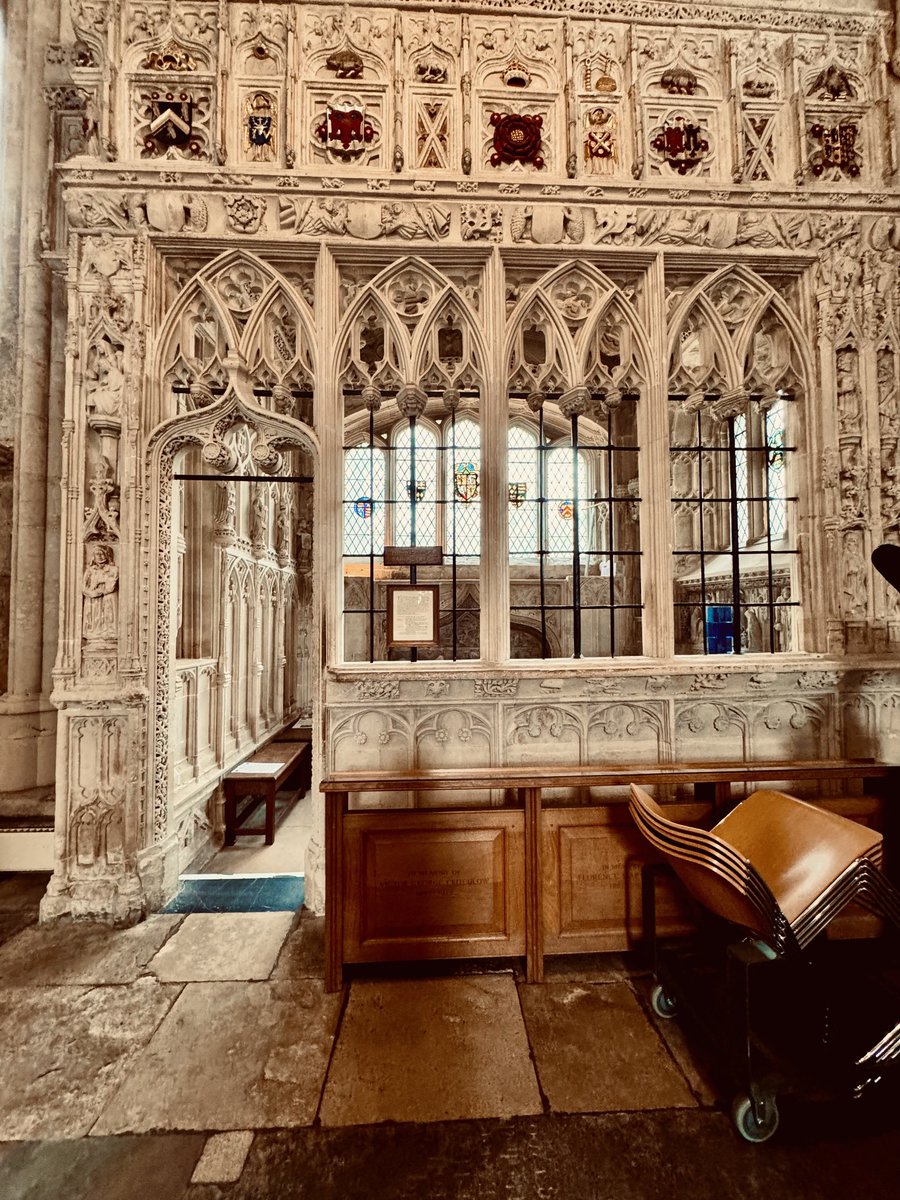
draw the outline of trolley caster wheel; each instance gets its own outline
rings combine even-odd
[[[664,1019],[671,1019],[676,1015],[677,1009],[677,1002],[666,993],[661,985],[657,984],[653,989],[651,995],[651,1006],[654,1013],[658,1016]]]
[[[779,1116],[775,1098],[771,1097],[765,1100],[762,1120],[758,1120],[750,1097],[746,1095],[738,1095],[732,1106],[732,1119],[736,1129],[742,1138],[751,1143],[762,1143],[771,1138],[778,1128]]]

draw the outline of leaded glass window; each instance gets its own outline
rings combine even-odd
[[[457,557],[477,557],[480,551],[481,467],[480,432],[477,422],[467,418],[447,420],[444,425],[445,493],[444,517],[446,526],[444,534],[446,552]]]
[[[385,457],[383,449],[373,446],[361,445],[345,450],[344,503],[344,554],[351,556],[382,555],[384,546],[385,492]]]
[[[391,503],[393,545],[438,545],[438,440],[436,432],[429,426],[417,422],[414,426],[407,423],[398,427],[392,436],[393,460],[393,473]]]

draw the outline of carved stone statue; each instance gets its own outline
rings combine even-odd
[[[82,633],[85,641],[107,641],[115,638],[117,633],[117,609],[118,569],[115,563],[112,548],[102,543],[93,543],[89,550],[88,562],[83,575],[82,590],[84,598],[82,621]]]

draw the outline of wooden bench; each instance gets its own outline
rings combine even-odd
[[[628,784],[691,788],[690,799],[671,808],[676,820],[695,820],[730,806],[733,785],[816,783],[821,802],[859,820],[878,822],[900,768],[866,760],[700,763],[553,768],[515,767],[333,773],[320,784],[326,799],[326,990],[340,988],[344,963],[518,955],[524,954],[528,981],[542,981],[544,954],[628,949],[640,924],[640,869],[649,855],[627,813],[627,795],[574,801],[543,798],[551,788],[588,796],[588,789],[626,789]],[[379,801],[379,808],[350,810],[350,795],[361,793],[413,793],[415,808]],[[660,914],[672,932],[686,923],[675,896]],[[458,801],[452,792],[505,793],[499,804]],[[869,796],[839,797],[838,787],[866,782]]]
[[[248,759],[231,770],[224,780],[225,804],[225,846],[233,846],[238,835],[265,834],[265,843],[270,846],[274,841],[275,800],[277,792],[293,776],[297,777],[298,786],[309,787],[311,772],[311,743],[306,740],[273,741],[259,749]],[[248,826],[244,824],[261,804],[265,804],[265,826]],[[240,801],[246,802],[239,811]]]

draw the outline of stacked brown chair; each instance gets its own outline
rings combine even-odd
[[[660,806],[641,788],[631,785],[630,813],[647,840],[659,851],[694,898],[708,910],[750,934],[766,947],[765,958],[802,960],[804,951],[853,900],[900,928],[900,894],[882,872],[882,834],[778,791],[762,790],[749,795],[709,831],[670,820]],[[736,1101],[733,1114],[740,1133],[750,1141],[764,1141],[778,1124],[773,1095],[757,1085],[750,1073],[749,1096]],[[900,1013],[887,1017],[888,1029],[873,1046],[851,1063],[855,1095],[880,1078],[887,1063],[900,1057]],[[674,1013],[673,998],[657,987],[653,1007],[661,1017]],[[750,1030],[744,1032],[749,1047]]]
[[[850,901],[857,901],[900,927],[900,896],[883,873],[881,833],[772,789],[753,792],[709,831],[668,820],[660,806],[642,789],[632,784],[630,811],[642,833],[663,855],[693,896],[710,911],[758,935],[779,955],[806,947]]]

